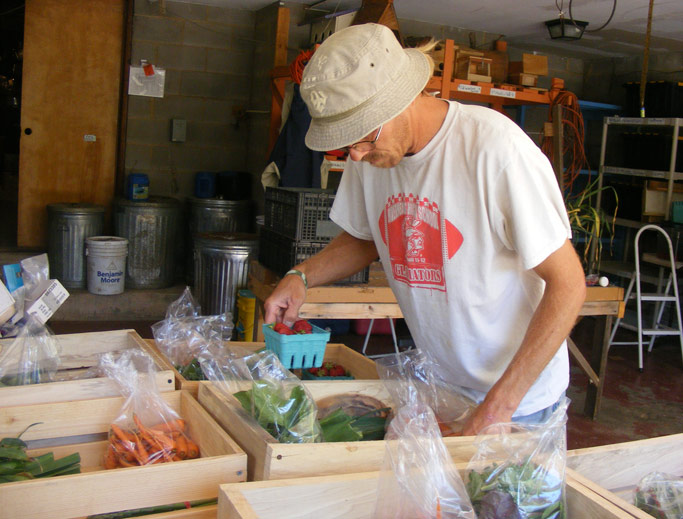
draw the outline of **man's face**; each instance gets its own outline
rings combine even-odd
[[[409,139],[407,122],[401,113],[400,115],[383,125],[380,137],[376,140],[374,149],[367,151],[359,151],[352,148],[349,151],[349,157],[355,161],[363,161],[379,168],[390,168],[396,166],[409,151]],[[372,140],[375,133],[373,130],[372,134],[362,140]]]

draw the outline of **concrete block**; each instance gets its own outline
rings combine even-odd
[[[203,120],[207,122],[233,122],[232,110],[235,103],[233,100],[222,100],[208,99],[203,101],[205,109],[203,117]]]
[[[175,69],[166,70],[165,76],[164,95],[167,96],[172,95],[176,95],[180,94],[181,86],[182,75],[182,71]]]
[[[127,129],[127,142],[134,142],[138,144],[165,144],[169,139],[168,121],[132,118],[128,120]]]
[[[133,41],[146,41],[167,42],[172,43],[181,41],[183,32],[184,21],[146,16],[134,15],[133,30]]]
[[[152,105],[153,103],[152,98],[141,96],[128,96],[128,118],[147,118],[152,116]]]
[[[197,121],[188,121],[187,143],[203,146],[223,146],[228,142],[230,131],[228,122],[222,124],[218,123],[208,123]],[[246,141],[243,143],[246,145]]]
[[[241,86],[235,84],[235,76],[230,76],[226,74],[210,73],[191,71],[183,71],[180,91],[181,95],[190,96],[197,96],[222,99],[229,97],[231,92],[233,92]],[[247,93],[247,89],[243,88],[240,93]]]
[[[182,40],[178,40],[187,45],[201,46],[227,49],[230,45],[232,33],[231,28],[223,25],[207,21],[200,24],[194,24],[190,23],[186,24]]]
[[[203,164],[205,160],[205,155],[212,152],[205,148],[191,145],[186,143],[172,146],[168,150],[170,157],[170,163],[174,168],[192,170],[198,171],[203,169]]]
[[[143,144],[131,143],[126,144],[125,163],[125,168],[149,168],[152,164],[151,151],[152,153],[152,147]]]
[[[169,120],[172,118],[180,118],[188,120],[195,119],[203,119],[205,111],[205,101],[199,98],[187,97],[176,95],[170,95],[158,100],[155,104],[155,109],[154,116],[158,119]]]
[[[206,71],[215,72],[229,73],[241,75],[251,75],[253,60],[252,49],[236,51],[232,49],[216,49],[208,48],[207,53]]]
[[[168,69],[195,70],[205,70],[206,66],[206,49],[202,47],[194,47],[178,45],[160,44],[158,48],[157,60],[157,64],[161,67]]]
[[[194,20],[199,21],[207,19],[207,6],[195,3],[181,2],[166,1],[165,6],[165,16],[170,17],[181,18],[187,20]]]
[[[148,63],[157,64],[157,46],[156,42],[140,41],[133,42],[131,53],[131,64],[137,67],[142,59],[147,60]]]
[[[240,25],[250,27],[252,32],[256,21],[256,16],[255,12],[244,9],[231,9],[214,6],[207,6],[207,19],[220,24],[229,25]]]

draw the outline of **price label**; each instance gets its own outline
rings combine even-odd
[[[502,89],[495,88],[491,88],[490,93],[490,95],[509,98],[516,98],[516,92],[514,91]]]
[[[474,93],[479,94],[481,93],[481,86],[464,84],[459,84],[457,89],[458,91]]]

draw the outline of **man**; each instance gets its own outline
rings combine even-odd
[[[435,98],[423,92],[432,70],[429,59],[417,49],[402,49],[390,30],[378,24],[355,25],[332,35],[318,49],[305,68],[300,90],[313,118],[305,140],[308,147],[317,151],[348,147],[349,157],[330,217],[345,230],[321,252],[298,265],[284,277],[265,303],[266,322],[293,323],[306,296],[306,288],[329,283],[356,273],[379,256],[416,345],[438,363],[446,380],[479,403],[462,430],[465,435],[475,434],[491,423],[545,420],[564,393],[570,376],[566,340],[586,296],[583,268],[571,244],[568,217],[551,166],[537,146],[508,117],[485,107],[464,105]]]

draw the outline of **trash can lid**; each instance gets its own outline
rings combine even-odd
[[[105,207],[100,205],[87,203],[67,203],[56,203],[48,204],[47,208],[49,212],[53,212],[75,214],[81,214],[102,213],[105,211]]]

